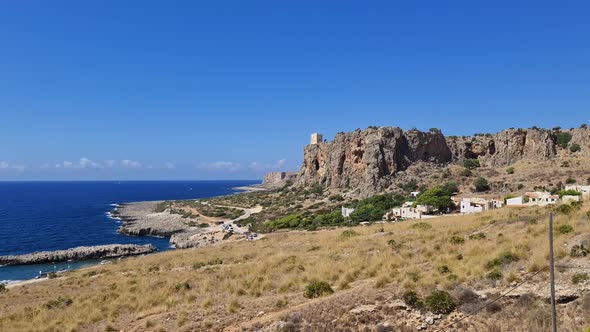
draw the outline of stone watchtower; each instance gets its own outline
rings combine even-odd
[[[318,133],[314,133],[312,134],[311,135],[311,145],[315,145],[323,142],[323,135]]]

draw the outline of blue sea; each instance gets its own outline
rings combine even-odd
[[[117,234],[119,222],[109,217],[108,213],[118,204],[139,201],[203,198],[231,194],[237,192],[232,188],[260,183],[260,181],[102,181],[100,182],[0,182],[0,255],[13,255],[30,253],[38,251],[59,250],[82,246],[113,244],[152,244],[160,250],[170,250],[168,239],[152,237],[134,237]],[[56,270],[80,268],[98,262],[67,262],[58,264],[5,267],[0,267],[0,282],[10,282],[31,279],[37,276],[40,271],[49,272]]]

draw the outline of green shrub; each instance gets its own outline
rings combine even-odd
[[[459,236],[452,236],[449,241],[452,244],[463,244],[465,241],[463,237]]]
[[[468,237],[472,240],[481,240],[486,239],[486,235],[483,233],[479,232],[479,233],[472,234]]]
[[[573,196],[581,196],[582,194],[582,193],[575,190],[571,190],[572,189],[568,190],[562,190],[558,192],[559,196],[562,197],[566,195]]]
[[[329,283],[328,283],[324,281],[312,281],[306,286],[304,296],[307,298],[318,298],[324,296],[333,294],[334,292]]]
[[[519,185],[518,183],[517,189],[520,190],[524,188],[524,184],[520,183]]]
[[[412,290],[407,290],[402,296],[402,298],[405,304],[413,308],[420,308],[424,305],[422,301],[416,292]]]
[[[576,179],[572,178],[573,177],[568,177],[565,182],[567,184],[575,184],[577,182]]]
[[[588,280],[590,280],[590,275],[587,273],[577,273],[572,276],[572,283],[577,284],[583,283],[584,282]]]
[[[442,265],[437,268],[437,271],[441,274],[449,274],[451,272],[450,268],[446,265]]]
[[[53,272],[52,272],[47,275],[48,279],[56,279],[58,277],[57,273]]]
[[[506,265],[510,263],[518,261],[520,258],[515,254],[510,251],[504,251],[496,258],[486,263],[486,268],[491,269],[501,266]]]
[[[58,299],[51,301],[48,302],[44,304],[44,307],[50,310],[55,309],[63,308],[68,306],[72,304],[73,300],[69,298],[67,298],[59,297]]]
[[[573,154],[574,153],[581,151],[581,146],[579,144],[575,143],[570,146],[570,150]]]
[[[507,174],[513,174],[515,173],[515,169],[514,167],[510,167],[506,170]]]
[[[428,309],[435,314],[448,314],[453,311],[457,307],[455,302],[448,292],[444,291],[434,290],[429,296],[424,299],[424,306]]]
[[[0,283],[0,293],[6,292],[8,291],[7,286],[5,283]]]
[[[470,169],[466,168],[463,171],[462,169],[461,175],[465,177],[470,177],[474,174],[473,173]]]
[[[572,226],[568,224],[562,224],[564,225],[559,225],[556,230],[559,234],[566,234],[574,232],[574,230]]]
[[[501,279],[503,275],[502,275],[501,271],[500,271],[496,269],[488,273],[486,276],[489,280],[499,280]]]
[[[191,289],[191,285],[187,282],[183,282],[175,285],[176,292],[177,291],[189,290]]]
[[[401,244],[399,244],[393,239],[392,239],[388,241],[388,245],[392,248],[394,249],[398,249],[401,248]]]
[[[558,132],[554,134],[556,135],[556,141],[558,145],[565,149],[568,145],[572,138],[572,136],[570,133],[564,132]]]
[[[589,176],[586,180],[586,184],[589,185],[590,185],[590,178]]]
[[[480,167],[480,163],[479,159],[465,159],[463,162],[463,166],[468,169],[472,169]]]
[[[488,181],[484,178],[482,177],[478,177],[478,178],[474,180],[474,188],[476,192],[482,192],[490,190],[490,186]]]

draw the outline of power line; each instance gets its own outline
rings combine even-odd
[[[515,286],[512,287],[502,294],[495,299],[487,302],[477,309],[466,316],[463,317],[437,330],[438,331],[443,331],[472,316],[478,313],[490,305],[497,302],[515,290],[529,281],[537,275],[544,271],[548,267],[546,267],[536,272],[535,272],[527,278]]]

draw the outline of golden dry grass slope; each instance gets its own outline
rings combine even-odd
[[[459,307],[451,316],[443,317],[427,329],[434,331],[469,313],[474,307],[456,291],[459,286],[490,293],[491,297],[513,284],[526,279],[533,271],[542,271],[526,286],[538,296],[501,299],[499,309],[483,311],[446,330],[487,331],[542,331],[548,325],[547,306],[543,298],[548,288],[546,271],[548,247],[547,209],[505,209],[477,215],[446,217],[424,221],[412,221],[306,232],[297,231],[271,234],[259,241],[230,243],[218,246],[191,250],[178,250],[123,260],[117,263],[68,273],[56,279],[12,288],[0,294],[0,331],[187,331],[256,330],[270,325],[288,330],[335,331],[377,330],[414,331],[422,324],[419,314],[397,309],[391,305],[405,290],[414,289],[422,296],[434,289],[447,290],[456,296]],[[571,244],[590,233],[587,206],[568,215],[557,214],[556,254],[561,264],[590,266],[590,257],[569,258]],[[562,331],[581,331],[590,326],[590,297],[586,296],[559,306]],[[335,293],[315,300],[303,297],[305,286],[312,280],[328,281]],[[571,277],[580,270],[565,269],[558,271],[559,291],[588,289],[588,280],[573,285]],[[370,310],[349,312],[360,305],[369,305]]]

